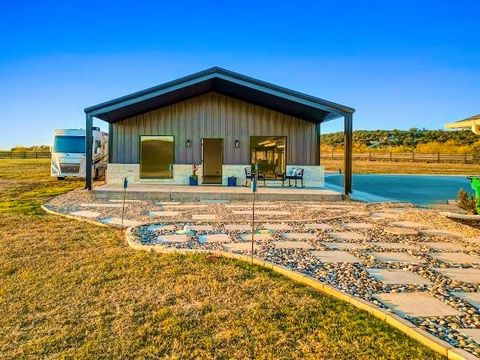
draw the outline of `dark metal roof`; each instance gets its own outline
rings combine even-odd
[[[300,118],[316,123],[319,123],[353,113],[355,109],[315,97],[217,67],[209,69],[166,83],[86,108],[85,113],[111,123],[117,122],[132,116],[188,99],[211,91],[220,93],[241,100]]]

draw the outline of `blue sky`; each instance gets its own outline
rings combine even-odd
[[[85,126],[83,108],[216,65],[356,108],[354,129],[407,129],[412,127],[441,128],[444,123],[480,113],[480,50],[479,1],[294,1],[284,3],[277,1],[139,1],[133,2],[111,1],[19,1],[0,3],[0,150],[16,145],[49,144],[54,128],[76,128]],[[340,130],[341,121],[325,124],[324,131]]]

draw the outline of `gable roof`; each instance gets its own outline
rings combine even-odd
[[[172,81],[86,108],[85,113],[111,123],[121,121],[129,117],[146,112],[194,97],[212,91],[303,119],[311,122],[318,123],[341,117],[347,114],[352,114],[355,110],[349,107],[292,90],[217,67],[209,69]]]

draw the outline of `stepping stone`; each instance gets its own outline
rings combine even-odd
[[[154,232],[157,231],[173,231],[175,230],[175,226],[174,225],[156,224],[151,224],[146,227],[147,230],[150,231]]]
[[[469,269],[457,268],[432,268],[436,271],[447,277],[451,278],[453,280],[461,282],[477,284],[480,284],[480,269],[468,268]]]
[[[307,249],[305,250],[313,249],[313,246],[312,246],[308,243],[304,241],[276,241],[272,244],[276,247],[274,248],[287,249]]]
[[[212,234],[200,235],[199,238],[199,242],[202,243],[224,243],[231,242],[231,239],[229,235],[224,233],[219,233],[217,234]]]
[[[254,240],[271,240],[272,238],[271,234],[261,234],[257,233],[255,234],[254,235]],[[246,233],[248,234],[243,234],[239,237],[243,240],[246,241],[251,241],[252,235],[251,233]]]
[[[292,226],[285,224],[280,223],[278,224],[264,224],[261,226],[265,229],[273,231],[286,231],[293,230]]]
[[[439,253],[431,254],[432,257],[437,260],[453,264],[480,264],[480,257],[463,253],[457,253],[459,252],[451,253],[443,252],[445,253]]]
[[[110,218],[105,218],[101,220],[101,222],[107,224],[112,225],[116,225],[121,226],[122,222],[122,220],[121,218],[113,217],[108,217]],[[124,219],[123,224],[126,227],[138,226],[142,223],[134,220]]]
[[[173,234],[171,235],[161,235],[157,237],[157,240],[161,242],[168,243],[173,243],[182,242],[180,243],[186,242],[188,241],[188,237],[187,235]]]
[[[372,242],[368,244],[373,247],[379,247],[389,249],[415,249],[415,247],[411,245],[402,243],[379,242]]]
[[[360,222],[357,223],[353,222],[349,222],[351,223],[347,223],[343,224],[345,227],[355,229],[370,229],[374,227],[372,224],[368,223],[364,223]]]
[[[252,226],[251,225],[243,224],[226,224],[225,226],[224,224],[224,229],[228,231],[250,231],[252,230]]]
[[[367,247],[366,245],[358,243],[344,242],[323,242],[322,244],[329,248],[329,249],[336,250],[345,250],[366,249]]]
[[[410,293],[394,293],[376,294],[374,297],[383,303],[393,311],[401,316],[405,317],[406,315],[414,317],[429,317],[452,316],[462,315],[461,312],[445,304],[428,293],[422,292],[412,292]]]
[[[274,204],[255,204],[255,208],[278,208],[278,205]]]
[[[465,248],[460,245],[454,243],[444,242],[425,242],[420,244],[423,245],[429,248],[436,250],[457,251],[462,251],[466,250]]]
[[[211,225],[190,225],[190,228],[195,231],[213,231],[214,229],[215,228]]]
[[[365,217],[366,217],[370,215],[371,214],[367,211],[351,211],[347,214],[350,216]]]
[[[178,202],[156,202],[154,203],[155,205],[166,206],[179,205],[182,203]]]
[[[430,285],[433,283],[428,280],[417,274],[411,271],[402,270],[394,269],[375,269],[371,268],[366,271],[373,277],[379,281],[385,284],[394,284],[417,285]]]
[[[214,220],[216,219],[216,215],[214,214],[193,214],[192,216],[192,220]]]
[[[164,207],[167,207],[173,209],[193,209],[204,208],[208,205],[192,204],[184,204],[174,205],[176,204],[171,205],[165,204]]]
[[[389,212],[381,211],[383,212],[374,212],[370,214],[370,217],[374,219],[379,219],[394,220],[398,219],[398,214]]]
[[[71,212],[70,215],[77,216],[85,217],[90,218],[95,218],[101,215],[99,214],[101,213],[86,210],[84,211],[79,211]]]
[[[311,233],[283,233],[282,236],[287,239],[300,240],[312,239],[316,239],[316,235]]]
[[[306,224],[304,225],[305,229],[310,230],[323,230],[321,231],[328,230],[332,230],[334,227],[332,225],[326,224],[321,224],[309,223],[311,224]]]
[[[250,253],[251,251],[251,243],[247,242],[243,242],[245,243],[230,243],[221,245],[226,249],[226,250],[234,252],[246,252]],[[261,247],[260,245],[254,244],[254,251],[258,251]]]
[[[337,239],[349,241],[350,240],[357,240],[361,241],[362,240],[366,240],[366,237],[362,234],[355,232],[333,232],[335,233],[330,233],[329,235],[334,238]]]
[[[474,238],[463,238],[462,240],[468,243],[476,245],[474,244],[476,244],[480,245],[480,237],[476,237]]]
[[[459,332],[471,338],[476,342],[479,344],[480,344],[480,329],[475,329],[469,328],[467,329],[458,329]]]
[[[204,199],[199,201],[202,203],[209,204],[224,204],[228,203],[228,200],[220,199]]]
[[[403,227],[386,227],[385,229],[384,227],[384,232],[395,235],[418,235],[419,233],[417,230],[409,228]]]
[[[282,216],[291,215],[291,212],[287,211],[266,210],[265,210],[258,210],[260,211],[255,211],[255,214],[258,215],[277,216]]]
[[[421,233],[424,235],[432,236],[445,237],[463,237],[463,235],[459,233],[454,232],[445,230],[430,229],[428,230],[421,230]]]
[[[172,211],[150,211],[149,214],[149,216],[154,217],[175,217],[180,215],[181,214],[180,212]]]
[[[84,203],[80,204],[81,207],[85,207],[102,208],[122,208],[123,206],[123,204],[119,204],[115,203],[114,204],[104,203]]]
[[[226,204],[225,207],[228,208],[250,208],[253,206],[250,204]]]
[[[360,259],[359,259],[353,255],[346,251],[312,251],[312,255],[318,258],[321,262],[328,263],[360,263]]]
[[[425,228],[426,226],[420,223],[409,221],[397,221],[399,222],[395,222],[391,223],[392,226],[397,227],[411,228],[418,229]]]
[[[425,261],[412,256],[406,253],[394,252],[373,252],[369,254],[374,257],[376,260],[387,263],[408,263],[413,264],[424,263]]]
[[[480,309],[480,292],[453,292],[454,295],[466,301],[478,309]]]
[[[126,199],[127,200],[119,199],[110,199],[107,201],[115,203],[123,203],[124,200],[125,202],[126,203],[135,203],[142,202],[142,200]]]

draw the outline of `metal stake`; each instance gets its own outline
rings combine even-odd
[[[127,178],[124,178],[124,182],[123,184],[124,190],[123,195],[122,210],[121,227],[123,231],[124,225],[124,218],[125,208],[126,192],[128,184],[128,182]]]

